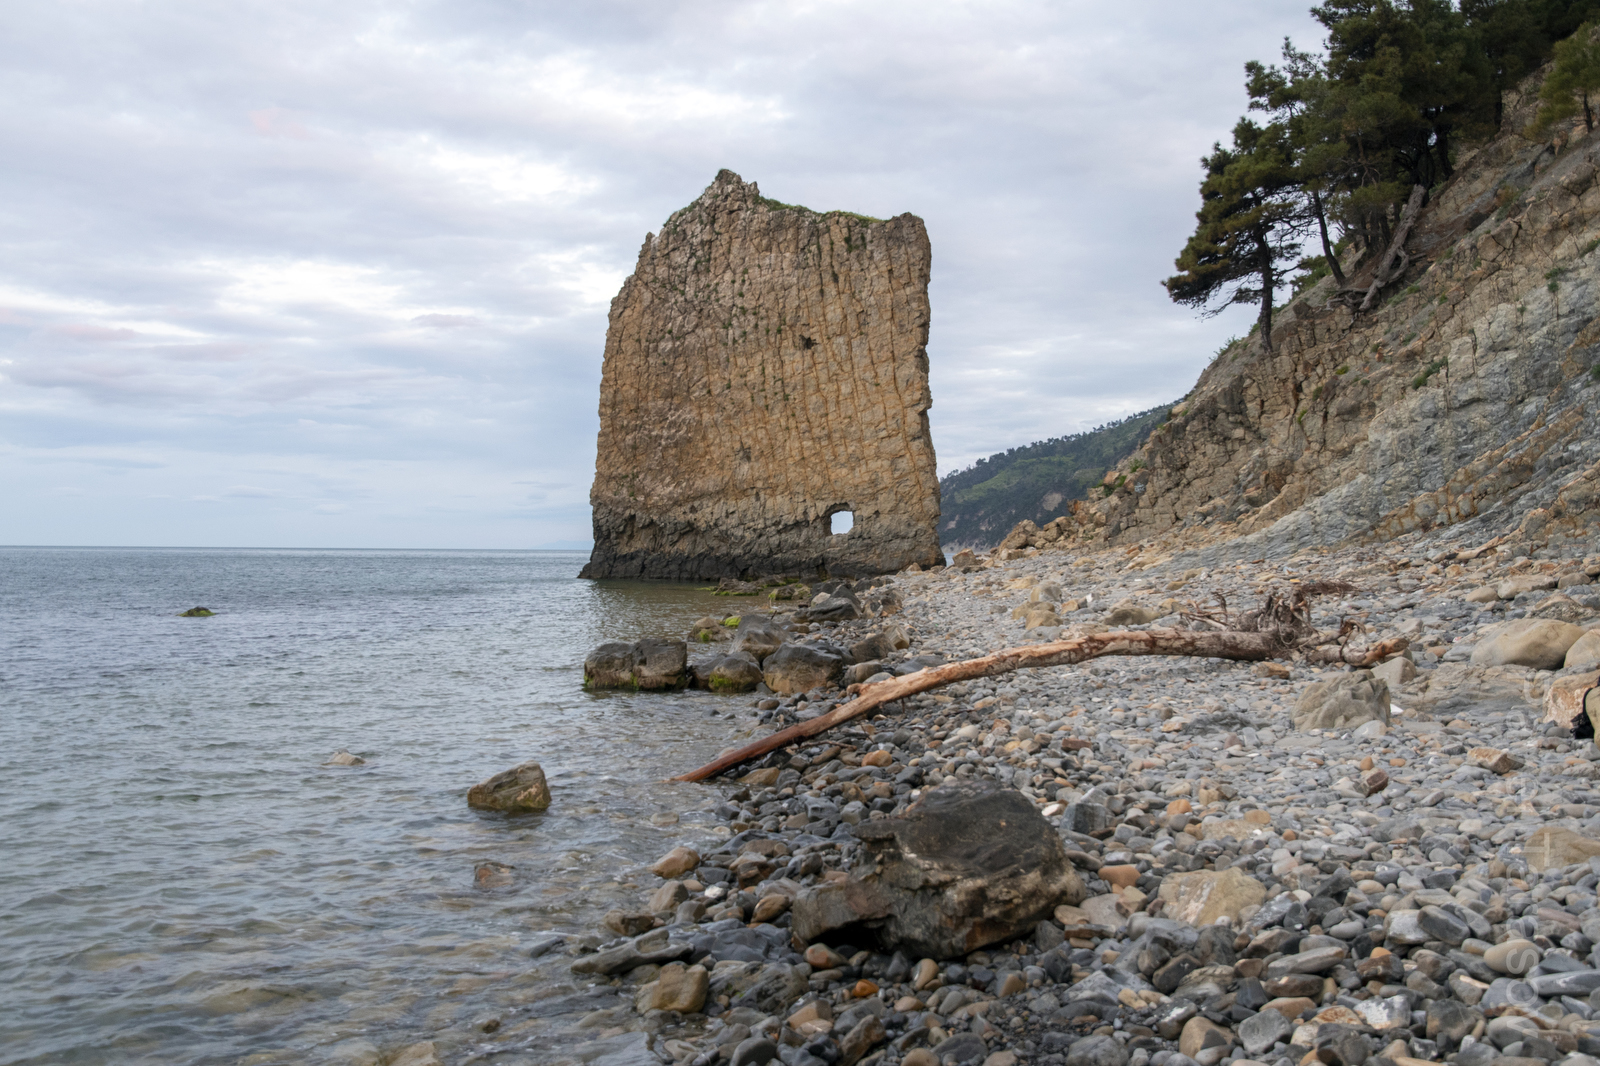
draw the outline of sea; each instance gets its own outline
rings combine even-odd
[[[0,1064],[381,1064],[412,1043],[432,1040],[445,1064],[584,1062],[596,1036],[540,1017],[539,1003],[581,991],[562,950],[534,956],[555,934],[594,934],[608,909],[637,906],[656,881],[643,868],[681,840],[706,838],[716,789],[666,781],[758,732],[747,698],[694,692],[585,694],[581,661],[600,641],[684,635],[695,619],[748,607],[694,586],[576,579],[585,555],[571,552],[0,548]],[[469,785],[530,759],[543,764],[555,801],[546,813],[511,817],[467,808]],[[357,767],[327,765],[343,749],[366,761]],[[196,605],[214,616],[181,617]]]

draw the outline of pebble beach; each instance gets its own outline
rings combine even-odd
[[[1320,628],[1407,639],[1406,652],[1365,672],[1288,660],[1252,663],[1182,657],[1124,657],[1015,673],[936,688],[782,749],[707,784],[706,801],[653,868],[630,873],[639,904],[614,910],[592,935],[548,935],[534,948],[563,984],[534,1013],[598,1037],[573,1049],[577,1060],[804,1066],[1014,1066],[1214,1066],[1223,1061],[1351,1066],[1368,1061],[1587,1065],[1600,1049],[1600,907],[1600,814],[1595,745],[1551,717],[1594,681],[1600,557],[1582,545],[1524,555],[1513,546],[1451,544],[1411,537],[1380,546],[1200,568],[1118,552],[1089,556],[1017,550],[870,583],[887,613],[848,621],[789,624],[796,642],[851,659],[899,645],[843,678],[866,683],[1010,647],[1118,628],[1219,625],[1274,591],[1321,583],[1311,618]],[[1022,932],[958,957],[926,958],[878,942],[804,941],[793,928],[809,892],[859,876],[862,824],[905,816],[934,790],[973,783],[1020,793],[1059,837],[1085,891]],[[740,698],[763,732],[817,717],[850,696],[836,686]],[[530,1032],[540,1023],[504,1018],[495,1027]],[[781,623],[790,606],[761,606]]]

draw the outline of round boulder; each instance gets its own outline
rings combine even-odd
[[[1524,618],[1503,623],[1495,627],[1475,646],[1470,659],[1472,665],[1482,667],[1513,665],[1553,670],[1561,668],[1568,651],[1584,634],[1584,630],[1570,623],[1551,619]]]
[[[734,693],[749,692],[763,682],[763,670],[749,655],[728,655],[717,661],[711,668],[708,685],[712,691]]]

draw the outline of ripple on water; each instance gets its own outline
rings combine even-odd
[[[530,964],[521,942],[542,929],[591,930],[606,910],[641,898],[639,868],[700,823],[683,815],[710,798],[703,787],[661,783],[723,748],[749,725],[705,713],[730,704],[708,694],[587,696],[580,689],[582,655],[604,638],[681,634],[693,619],[731,606],[692,588],[573,580],[583,557],[570,553],[353,552],[0,549],[0,661],[5,663],[8,713],[0,719],[0,851],[0,932],[8,946],[0,967],[10,1009],[0,1017],[3,1063],[375,1063],[395,1046],[435,1038],[448,1063],[488,1040],[476,1028],[487,1017],[504,1017],[495,1062],[542,1064],[590,1056],[570,1018],[529,1017],[529,1004],[578,992],[558,954]],[[546,815],[509,819],[465,810],[468,784],[530,757],[544,763],[558,802]],[[510,867],[510,882],[485,891],[474,879],[483,861]],[[369,760],[360,768],[322,766],[340,748]],[[174,617],[197,601],[219,610],[214,618]],[[680,815],[684,824],[651,825],[656,815]]]

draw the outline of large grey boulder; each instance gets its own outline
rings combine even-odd
[[[765,683],[776,693],[784,695],[802,693],[835,680],[843,673],[843,658],[802,645],[786,644],[767,656],[762,665]]]
[[[1023,935],[1062,904],[1077,905],[1086,897],[1086,888],[1068,859],[1060,836],[1026,797],[985,783],[947,785],[927,792],[900,817],[862,821],[854,830],[864,849],[863,859],[846,882],[809,888],[798,896],[791,909],[794,933],[806,942],[837,934],[877,941],[886,952],[901,950],[914,957],[950,958]]]
[[[631,644],[612,642],[600,645],[586,658],[584,666],[584,686],[586,690],[621,689],[661,690],[685,688],[693,678],[689,668],[687,643],[679,640],[648,638]]]
[[[1301,696],[1292,718],[1297,729],[1304,731],[1315,729],[1351,729],[1374,719],[1388,725],[1390,721],[1390,701],[1388,684],[1374,677],[1371,670],[1359,670],[1310,685]]]

